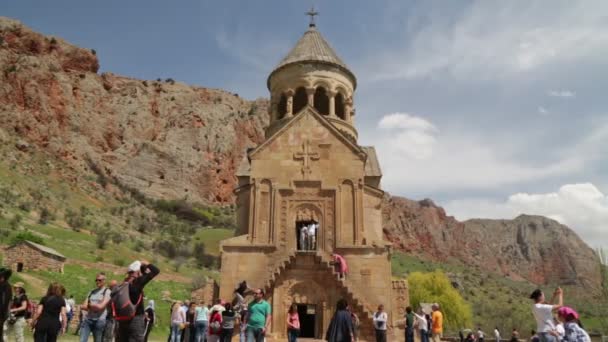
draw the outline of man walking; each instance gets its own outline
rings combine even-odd
[[[375,327],[376,342],[386,342],[387,340],[386,331],[387,333],[387,326],[388,316],[386,312],[384,312],[384,307],[382,303],[378,307],[378,311],[373,315],[374,329]]]
[[[117,342],[140,342],[144,341],[145,333],[145,324],[144,305],[143,301],[145,285],[161,272],[156,266],[144,261],[134,261],[129,267],[127,273],[127,277],[125,281],[128,285],[129,295],[131,303],[136,304],[135,316],[131,319],[118,321]]]
[[[81,322],[80,337],[80,342],[87,342],[90,334],[92,334],[94,342],[101,342],[106,324],[106,320],[107,312],[106,308],[110,300],[110,290],[105,285],[106,277],[104,273],[98,273],[95,278],[96,288],[89,293],[82,306],[83,309],[87,310],[87,315],[83,322]]]
[[[248,307],[248,313],[246,333],[246,342],[262,342],[265,340],[265,336],[271,321],[271,308],[268,302],[264,300],[264,294],[263,289],[256,289],[254,292],[254,301],[251,302]]]
[[[438,303],[434,303],[431,308],[432,308],[432,342],[440,342],[442,337],[443,329],[443,315],[440,310],[440,306]]]

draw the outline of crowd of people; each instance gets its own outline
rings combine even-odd
[[[147,309],[143,306],[144,286],[160,272],[157,267],[145,261],[134,261],[128,268],[124,280],[120,283],[114,281],[106,286],[106,276],[102,271],[95,276],[95,288],[89,292],[85,300],[80,307],[80,323],[76,332],[84,342],[92,335],[95,342],[109,341],[128,342],[146,342],[154,320],[154,302],[150,300]],[[17,282],[11,285],[9,281],[12,270],[0,267],[0,335],[8,342],[8,335],[12,333],[16,342],[23,342],[26,325],[32,329],[34,342],[54,342],[61,335],[66,333],[76,307],[73,297],[66,298],[66,289],[62,284],[54,282],[49,285],[45,294],[36,305],[27,297],[23,282]]]

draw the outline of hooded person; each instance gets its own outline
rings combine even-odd
[[[4,322],[8,319],[9,315],[9,308],[11,304],[12,300],[12,287],[8,280],[12,274],[12,272],[10,269],[2,267],[0,270],[0,336],[4,336],[3,325],[4,327]]]

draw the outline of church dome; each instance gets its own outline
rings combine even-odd
[[[334,50],[317,29],[315,25],[310,25],[309,28],[302,37],[285,57],[280,62],[273,70],[268,77],[268,84],[270,84],[270,80],[275,73],[289,65],[295,64],[318,63],[331,65],[336,67],[347,74],[352,80],[354,88],[356,85],[356,77],[341,59]]]

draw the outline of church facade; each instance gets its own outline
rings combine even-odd
[[[381,172],[374,148],[358,145],[355,125],[354,94],[356,87],[356,77],[312,24],[289,53],[269,75],[267,84],[271,95],[270,123],[266,130],[266,139],[262,144],[247,152],[237,172],[239,183],[235,191],[237,199],[237,231],[234,237],[223,241],[221,245],[221,261],[220,298],[231,299],[236,285],[245,279],[251,287],[263,288],[273,311],[271,335],[278,338],[286,336],[286,314],[292,304],[297,304],[302,326],[301,337],[322,338],[334,313],[337,300],[345,298],[361,320],[360,340],[373,341],[372,315],[379,304],[384,304],[392,322],[399,319],[408,301],[406,283],[391,280],[390,243],[383,239],[381,205],[385,194],[380,188]],[[337,253],[346,260],[348,267],[347,279],[339,279],[332,263],[331,253]]]

